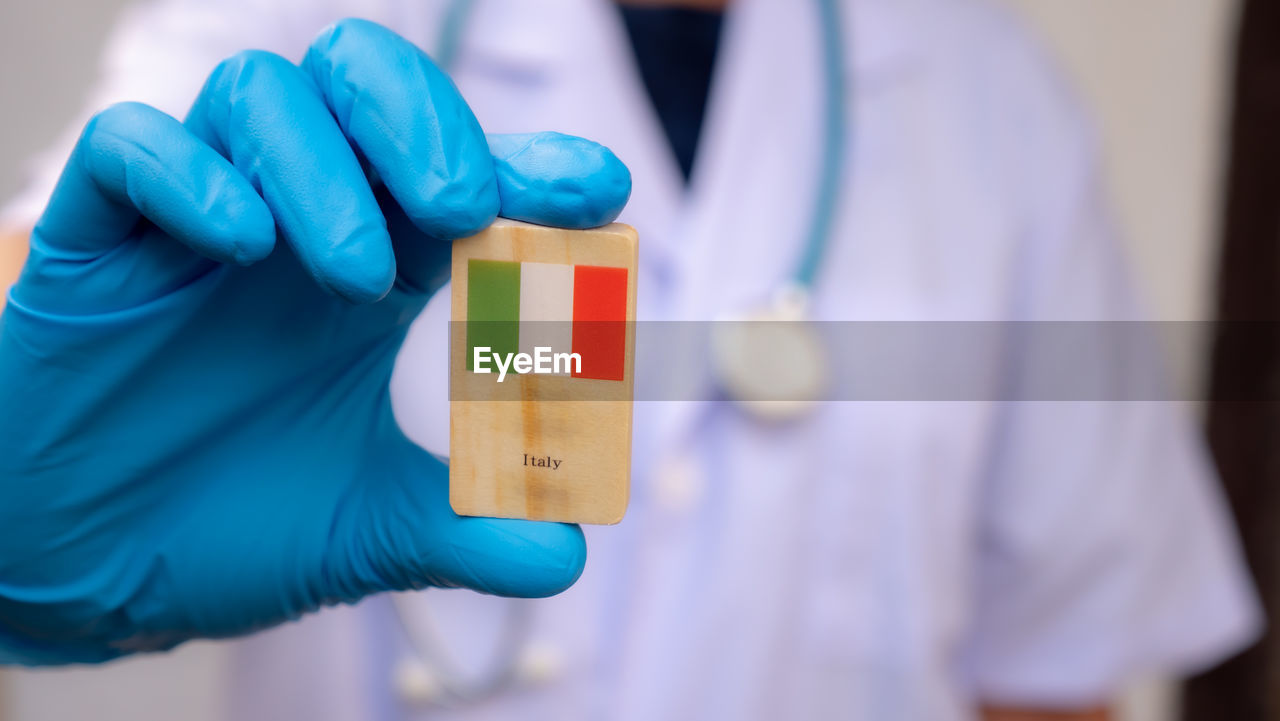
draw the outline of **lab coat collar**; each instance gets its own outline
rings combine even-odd
[[[476,4],[472,25],[483,29],[468,35],[468,54],[473,60],[527,74],[553,72],[573,57],[574,38],[582,33],[617,34],[617,29],[608,26],[618,22],[612,11],[613,0],[543,0],[535,4],[522,0],[485,0]],[[917,8],[929,0],[842,0],[844,37],[850,38],[849,67],[859,81],[877,79],[901,69],[919,54],[919,43],[914,40],[913,25],[920,16]],[[800,0],[736,0],[728,12],[735,13],[754,3],[800,3]]]
[[[626,31],[612,0],[480,0],[474,5],[463,45],[463,65],[490,78],[507,78],[519,86],[547,88],[572,84],[580,88],[583,76],[595,76],[596,86],[566,102],[588,103],[578,112],[611,119],[602,133],[598,124],[584,122],[559,128],[611,144],[626,138],[617,149],[628,163],[642,162],[649,167],[636,167],[636,197],[622,220],[643,219],[644,262],[662,277],[676,277],[678,265],[688,265],[684,228],[696,222],[697,207],[723,178],[705,178],[719,153],[711,149],[724,125],[716,118],[717,106],[732,105],[742,109],[741,94],[773,93],[782,97],[769,108],[797,102],[806,107],[820,103],[814,92],[803,93],[789,81],[775,81],[772,87],[754,87],[750,78],[733,81],[741,58],[764,60],[776,79],[783,66],[800,76],[820,73],[812,47],[816,41],[817,8],[813,0],[736,0],[730,8],[697,165],[689,192],[685,192],[676,166],[630,56]],[[922,13],[912,8],[938,0],[841,0],[847,63],[853,105],[908,75],[902,72],[920,54]],[[509,124],[524,131],[549,128],[527,126],[516,117]],[[726,84],[737,84],[734,101],[726,98]],[[800,77],[800,85],[812,85],[812,77]]]

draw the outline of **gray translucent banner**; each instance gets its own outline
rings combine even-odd
[[[1164,359],[1207,354],[1215,339],[1229,341],[1233,353],[1274,353],[1280,322],[839,322],[717,321],[577,324],[544,322],[519,322],[521,339],[557,338],[610,336],[634,331],[634,398],[638,401],[917,401],[1280,401],[1280,379],[1261,387],[1233,387],[1210,394],[1207,383],[1171,383]],[[499,388],[495,365],[486,363],[496,372],[476,382],[451,383],[453,400],[619,400],[626,381],[580,378],[562,373],[544,384],[537,374],[517,375],[510,371]],[[451,330],[451,364],[466,373],[466,328],[461,322]],[[571,348],[547,348],[551,354],[574,352]],[[593,351],[584,345],[580,356]]]

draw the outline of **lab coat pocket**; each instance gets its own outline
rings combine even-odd
[[[798,617],[800,642],[812,662],[828,665],[874,653],[875,639],[871,621],[876,615],[877,542],[883,522],[881,479],[876,472],[877,454],[866,454],[868,435],[873,429],[862,427],[867,417],[860,404],[834,403],[825,406],[809,453],[811,472],[803,482],[810,520],[805,530],[804,562],[809,568],[804,598],[800,599],[803,611]]]
[[[802,637],[815,662],[840,665],[890,667],[907,674],[937,662],[936,653],[961,631],[969,589],[973,503],[972,483],[979,475],[988,404],[905,402],[832,403],[815,441],[815,455],[821,455],[808,490],[812,521],[807,542],[810,584],[803,602]]]

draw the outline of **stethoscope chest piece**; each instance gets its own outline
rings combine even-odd
[[[757,309],[717,321],[712,327],[710,347],[714,374],[725,393],[751,415],[761,420],[779,422],[794,420],[811,412],[828,387],[829,371],[821,339],[808,315],[808,292],[800,285],[788,285],[780,290],[772,301]]]

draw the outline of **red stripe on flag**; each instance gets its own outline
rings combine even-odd
[[[580,265],[576,265],[574,275],[572,350],[581,356],[581,371],[573,373],[572,377],[624,381],[625,361],[627,285],[627,269],[623,268]]]

